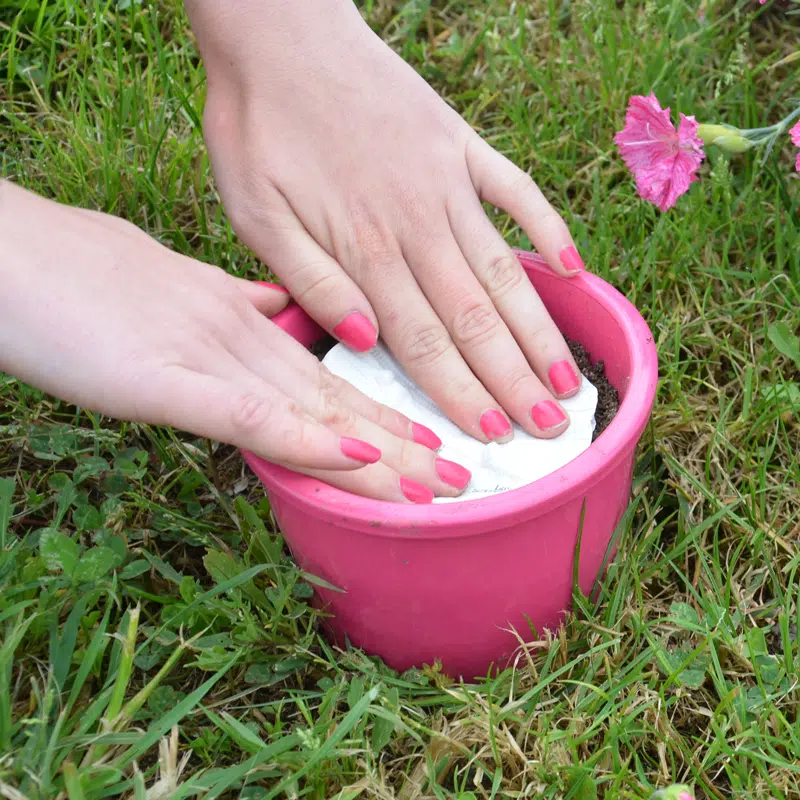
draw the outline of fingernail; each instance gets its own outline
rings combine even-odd
[[[412,433],[414,441],[434,451],[438,450],[442,445],[441,439],[430,429],[416,422],[412,422]]]
[[[491,440],[501,439],[509,435],[512,429],[510,423],[502,413],[496,410],[491,410],[484,413],[480,419],[480,426],[485,435]]]
[[[399,483],[403,494],[410,502],[418,504],[432,504],[434,497],[433,491],[423,485],[405,477],[401,477]]]
[[[366,352],[374,346],[377,340],[377,333],[375,327],[362,313],[354,312],[345,317],[338,325],[333,328],[333,332],[336,337],[353,349],[359,352]]]
[[[259,285],[261,285],[277,291],[279,291],[288,295],[290,291],[285,287],[281,285],[273,283],[262,281],[254,281]]]
[[[471,472],[458,464],[441,458],[436,458],[436,470],[440,478],[446,483],[458,489],[464,489],[469,483],[471,479]]]
[[[361,440],[348,437],[341,437],[340,442],[340,446],[344,455],[355,460],[360,461],[366,464],[371,464],[380,460],[381,456],[381,451],[377,448]]]
[[[581,381],[569,361],[563,360],[552,364],[548,372],[548,376],[552,386],[556,393],[560,395],[564,395],[570,393],[580,386]]]
[[[556,402],[550,400],[538,402],[532,407],[531,414],[533,421],[540,430],[546,430],[554,428],[563,423],[566,419],[566,415]]]
[[[561,250],[560,255],[560,259],[563,266],[570,272],[576,272],[583,271],[585,267],[583,260],[574,246],[570,246]]]

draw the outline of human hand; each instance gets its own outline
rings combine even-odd
[[[505,411],[533,436],[556,437],[568,427],[568,417],[556,400],[577,393],[581,377],[567,346],[517,260],[484,213],[481,199],[509,211],[556,273],[565,276],[577,273],[583,266],[564,223],[527,175],[491,148],[406,64],[369,30],[350,0],[317,3],[264,0],[223,5],[202,0],[185,0],[209,77],[204,131],[220,192],[233,226],[244,242],[279,275],[293,296],[320,325],[357,351],[371,348],[379,333],[409,374],[456,424],[479,440],[507,441],[513,435]]]
[[[467,486],[469,471],[437,457],[432,450],[440,444],[432,432],[368,398],[327,371],[316,358],[265,316],[281,310],[290,299],[284,290],[235,278],[219,269],[172,252],[129,223],[107,215],[60,205],[0,180],[0,241],[4,244],[0,266],[0,369],[70,402],[116,418],[167,425],[244,448],[260,456],[358,494],[393,501],[430,502],[435,494],[455,497]]]

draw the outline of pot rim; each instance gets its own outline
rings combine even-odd
[[[620,324],[628,347],[631,365],[629,386],[637,389],[627,391],[615,417],[604,432],[581,454],[557,470],[525,486],[492,496],[452,503],[423,505],[403,504],[361,497],[263,460],[248,451],[242,451],[245,459],[269,492],[296,506],[304,506],[311,516],[379,537],[446,538],[490,531],[542,515],[579,497],[605,476],[636,447],[647,423],[654,401],[658,378],[657,354],[651,330],[634,305],[609,283],[589,272],[569,279],[572,284],[597,300]],[[537,254],[515,251],[526,271],[553,274]]]

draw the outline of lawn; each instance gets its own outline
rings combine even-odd
[[[451,683],[434,667],[399,675],[359,651],[336,652],[320,636],[308,584],[289,559],[258,484],[232,448],[147,426],[116,423],[59,402],[0,373],[0,797],[9,798],[187,797],[428,798],[642,798],[672,782],[689,783],[699,798],[799,798],[800,792],[798,605],[800,557],[800,353],[791,335],[800,328],[800,186],[791,147],[730,157],[710,147],[698,183],[666,214],[640,199],[613,143],[630,95],[655,92],[663,105],[706,121],[758,128],[783,118],[798,103],[800,20],[787,1],[559,0],[548,2],[370,0],[361,7],[375,29],[494,145],[530,173],[566,218],[590,269],[616,286],[642,311],[657,339],[661,379],[652,420],[641,443],[631,510],[622,532],[622,550],[596,602],[580,599],[565,628],[519,659],[517,668],[472,684]],[[204,76],[180,2],[0,1],[0,161],[3,175],[57,200],[122,215],[173,248],[240,275],[265,278],[269,272],[236,240],[219,205],[202,139]],[[506,217],[495,220],[511,245],[529,245]]]

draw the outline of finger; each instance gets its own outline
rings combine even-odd
[[[367,351],[375,345],[378,337],[378,321],[366,296],[340,266],[308,233],[285,198],[277,191],[270,195],[274,216],[280,219],[280,224],[248,231],[246,242],[271,268],[280,278],[298,304],[322,327],[338,339],[358,352]]]
[[[454,238],[445,219],[437,227],[448,229],[447,234],[419,252],[409,252],[408,258],[423,290],[449,331],[458,349],[476,376],[525,431],[540,438],[551,438],[561,434],[569,425],[568,416],[534,372],[498,311],[472,272]]]
[[[435,452],[442,446],[442,441],[434,431],[423,425],[410,419],[405,415],[368,397],[348,382],[331,373],[324,365],[320,364],[314,378],[322,393],[336,400],[340,405],[352,408],[359,416],[401,439],[413,441]]]
[[[437,496],[457,497],[465,490],[471,479],[470,471],[454,462],[438,457],[425,446],[397,437],[354,412],[351,408],[343,406],[321,395],[317,407],[308,406],[306,410],[319,422],[340,435],[372,443],[382,452],[381,463],[392,469],[398,474],[430,489]]]
[[[468,170],[474,187],[481,199],[508,212],[523,229],[537,250],[557,274],[569,277],[579,274],[585,267],[564,221],[545,198],[533,180],[516,165],[496,151],[476,134],[469,142],[466,150]]]
[[[448,211],[452,229],[461,251],[538,377],[555,397],[564,399],[575,394],[580,390],[581,374],[567,344],[533,286],[518,259],[488,219],[477,197],[471,192],[465,194],[460,202],[456,201]]]
[[[263,318],[254,318],[250,325],[260,345],[254,347],[251,342],[240,339],[230,343],[231,350],[240,361],[256,374],[299,402],[302,397],[317,396],[318,401],[350,409],[356,414],[397,437],[416,442],[431,450],[438,450],[443,444],[435,432],[387,406],[372,400],[346,381],[334,375],[312,355],[281,329]]]
[[[250,281],[236,277],[234,277],[238,288],[242,291],[253,306],[262,314],[267,317],[272,317],[288,305],[290,298],[288,290],[284,287],[277,284],[259,281]]]
[[[427,487],[397,473],[383,463],[375,463],[355,472],[336,472],[316,470],[299,470],[303,473],[348,492],[373,499],[399,503],[424,504],[432,504],[435,494]]]
[[[468,434],[481,441],[509,441],[513,436],[513,429],[501,406],[476,377],[457,349],[448,331],[431,306],[399,253],[399,263],[374,272],[380,275],[380,281],[370,288],[374,309],[383,320],[382,335],[389,348],[408,374],[449,418]]]
[[[405,416],[372,401],[341,379],[333,375],[301,348],[297,353],[297,343],[292,340],[282,341],[285,334],[262,318],[251,321],[260,335],[260,346],[255,346],[243,336],[234,344],[233,355],[240,359],[246,368],[302,407],[303,411],[324,427],[350,440],[367,441],[380,450],[382,462],[399,474],[427,487],[437,495],[453,497],[461,494],[471,479],[470,472],[456,463],[437,457],[428,447],[410,440],[409,433],[412,424]],[[375,417],[375,422],[360,415],[353,406],[341,401],[352,396],[362,399],[359,404]],[[308,360],[316,364],[318,376],[316,381],[297,368],[297,362]],[[387,427],[401,427],[405,437],[396,436]],[[350,391],[342,391],[349,385]]]
[[[140,419],[149,423],[167,425],[248,450],[263,458],[294,467],[336,470],[352,470],[380,460],[380,451],[368,443],[340,436],[312,419],[287,397],[245,370],[234,381],[177,367],[164,372],[154,386],[150,401],[145,401]]]

